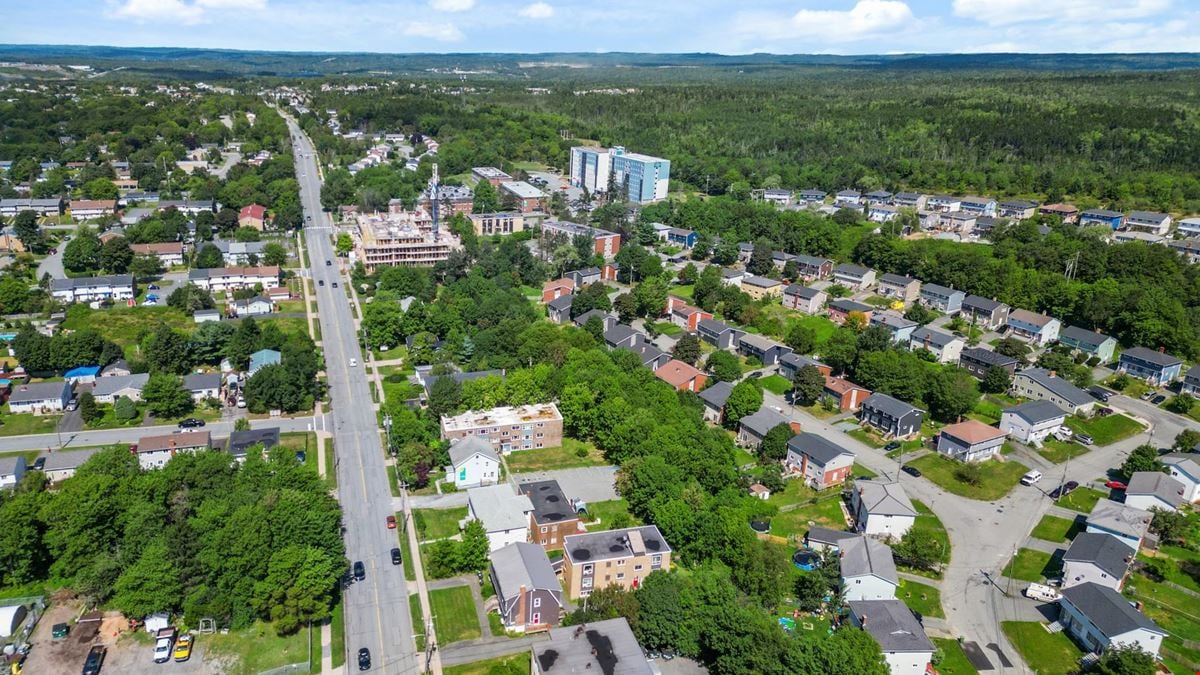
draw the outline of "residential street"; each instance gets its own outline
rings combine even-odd
[[[327,376],[333,402],[332,425],[336,451],[335,461],[348,559],[363,562],[366,570],[365,580],[353,583],[347,590],[344,598],[347,663],[353,663],[352,655],[365,646],[371,651],[372,673],[419,673],[406,583],[401,567],[390,564],[390,550],[397,545],[396,531],[386,528],[386,517],[394,514],[382,444],[364,366],[350,366],[350,359],[363,360],[345,287],[338,266],[324,263],[335,259],[330,239],[332,224],[320,205],[320,182],[313,145],[290,117],[286,119],[292,132],[303,211],[311,220],[305,230],[305,244],[310,256],[311,275],[325,283],[316,287]]]
[[[180,430],[175,424],[144,427],[140,426],[116,429],[72,432],[63,431],[59,433],[0,437],[0,452],[65,448],[69,450],[73,448],[99,446],[117,443],[136,443],[140,437],[158,434],[169,434]],[[251,428],[279,427],[282,432],[298,432],[324,430],[328,422],[324,416],[305,416],[299,417],[251,420]],[[234,422],[230,421],[210,422],[202,429],[217,437],[226,436],[233,431]]]

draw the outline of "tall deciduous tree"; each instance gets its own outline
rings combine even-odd
[[[725,404],[725,421],[727,425],[734,425],[744,417],[757,411],[763,405],[763,393],[755,381],[748,380],[739,383],[734,386]]]
[[[165,372],[152,374],[143,388],[142,397],[150,413],[158,417],[169,418],[179,417],[191,411],[194,406],[194,402],[189,391],[184,388],[182,378]]]
[[[811,405],[817,401],[824,391],[825,381],[824,375],[814,365],[805,365],[796,371],[792,381],[795,398],[805,405]]]
[[[672,349],[672,355],[677,359],[694,366],[701,354],[700,342],[698,337],[689,333],[684,333],[676,342]]]

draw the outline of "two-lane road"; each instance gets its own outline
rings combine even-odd
[[[390,550],[398,545],[396,531],[387,529],[386,518],[394,513],[381,439],[345,285],[336,265],[326,263],[335,259],[330,240],[332,223],[320,204],[320,181],[313,146],[292,118],[286,118],[292,133],[297,175],[306,222],[305,238],[317,300],[327,377],[332,397],[332,420],[340,501],[342,506],[347,556],[353,561],[362,561],[366,569],[366,580],[352,584],[344,598],[348,669],[357,668],[357,652],[364,647],[371,651],[371,673],[419,673],[406,584],[402,568],[391,564]]]

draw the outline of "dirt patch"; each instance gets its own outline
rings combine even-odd
[[[25,661],[23,668],[26,673],[66,673],[79,671],[91,646],[97,638],[100,622],[95,621],[75,622],[82,610],[81,602],[64,597],[62,601],[49,605],[31,636],[31,650]],[[66,638],[56,640],[52,636],[52,627],[60,622],[70,624],[70,631]]]

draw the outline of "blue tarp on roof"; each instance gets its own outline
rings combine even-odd
[[[98,366],[81,366],[69,370],[65,373],[65,377],[69,379],[83,377],[93,377],[99,374],[102,369]]]

